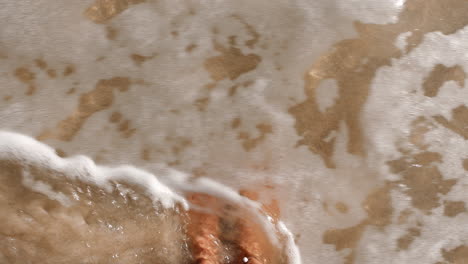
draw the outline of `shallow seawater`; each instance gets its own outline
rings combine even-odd
[[[60,194],[59,200],[66,200],[66,205],[45,195],[31,190],[23,185],[23,166],[11,162],[1,161],[0,186],[0,253],[1,263],[159,263],[164,264],[189,263],[189,253],[184,228],[183,215],[174,210],[155,206],[151,200],[135,187],[116,183],[115,189],[110,193],[101,188],[80,182],[65,180],[63,176],[50,177],[54,172],[31,167],[29,173],[35,180],[37,185],[42,184],[50,186],[52,191]]]
[[[286,253],[271,243],[260,224],[253,220],[254,215],[242,208],[233,204],[207,195],[191,194],[188,198],[191,203],[196,206],[188,211],[179,204],[166,208],[160,203],[149,198],[147,191],[141,186],[112,180],[105,188],[85,182],[80,179],[68,177],[62,173],[46,167],[36,166],[20,160],[0,160],[0,167],[0,238],[0,263],[139,263],[182,264],[197,263],[204,258],[210,263],[232,264],[237,263],[248,263],[253,256],[258,257],[261,263],[283,264],[288,263]]]
[[[230,264],[267,252],[296,252],[296,263],[317,264],[447,264],[468,262],[468,176],[468,0],[178,0],[88,0],[78,1],[32,0],[14,1],[0,0],[0,128],[34,137],[66,158],[43,157],[27,145],[20,154],[11,151],[11,138],[0,137],[0,161],[21,163],[22,171],[3,178],[0,196],[3,201],[1,262],[12,263],[11,256],[38,258],[44,264],[44,251],[70,262],[82,263],[90,255],[96,262],[135,261],[135,254],[146,261],[198,261],[190,258],[219,258]],[[260,190],[269,185],[281,211],[278,218],[266,212],[272,199],[243,199],[240,190]],[[149,250],[159,244],[155,260]],[[159,171],[158,165],[174,172]],[[271,248],[276,237],[280,246]],[[175,171],[188,177],[179,179]]]

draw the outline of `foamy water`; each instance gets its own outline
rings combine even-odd
[[[153,198],[134,208],[152,208],[156,205],[196,208],[183,199],[186,192],[199,191],[216,195],[241,207],[267,230],[282,229],[282,223],[273,228],[258,211],[258,204],[237,195],[236,190],[264,184],[274,186],[281,210],[281,219],[290,231],[285,234],[291,245],[294,237],[304,263],[350,264],[399,263],[458,263],[468,260],[466,192],[468,164],[466,148],[468,111],[467,77],[468,3],[464,0],[287,0],[189,1],[150,0],[142,1],[110,0],[104,1],[0,0],[0,38],[0,116],[2,128],[31,136],[50,146],[47,151],[51,156],[41,157],[23,148],[24,160],[54,161],[53,169],[112,192],[111,196],[145,194]],[[37,171],[29,169],[22,174],[24,184],[51,197],[64,204],[73,203],[73,192],[63,193],[49,187],[65,177],[38,182]],[[140,229],[125,223],[140,241],[152,241]],[[101,206],[110,214],[115,213],[103,198]],[[70,158],[57,158],[52,148]],[[151,221],[164,227],[164,221],[154,217]],[[113,248],[104,244],[99,249],[104,252]],[[127,174],[141,175],[135,182]],[[122,186],[112,185],[113,180],[123,181]],[[178,228],[168,225],[174,237]],[[122,220],[132,214],[122,213]]]
[[[256,216],[256,222],[261,224],[271,241],[276,247],[284,249],[288,257],[288,263],[295,264],[301,264],[299,251],[290,232],[281,220],[275,224],[262,212],[260,204],[242,196],[235,190],[209,179],[200,178],[193,180],[185,173],[169,168],[158,168],[162,174],[157,176],[148,172],[128,165],[124,166],[110,167],[96,165],[92,160],[85,156],[76,156],[68,158],[62,158],[56,155],[55,150],[44,144],[39,142],[32,138],[16,133],[0,131],[0,161],[5,162],[15,162],[25,167],[20,172],[22,179],[22,184],[32,191],[43,194],[51,200],[57,201],[65,207],[70,207],[81,199],[74,193],[70,196],[57,189],[55,182],[63,182],[62,177],[72,181],[71,185],[76,181],[96,186],[106,191],[110,195],[106,199],[113,200],[111,194],[117,188],[122,195],[122,190],[118,186],[122,184],[128,184],[142,191],[142,195],[149,197],[156,209],[160,204],[166,209],[175,209],[178,205],[184,210],[189,210],[189,204],[183,196],[188,193],[202,193],[217,197],[224,201],[242,208],[251,212],[243,217]],[[39,180],[29,172],[30,168],[45,170],[51,170],[49,175],[44,172]],[[281,244],[276,235],[277,231],[281,234],[282,240]],[[158,178],[162,178],[166,184],[162,183]],[[70,187],[80,189],[79,185]],[[198,210],[203,209],[196,207],[192,210]],[[4,215],[6,218],[15,216]]]

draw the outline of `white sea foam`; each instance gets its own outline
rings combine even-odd
[[[188,204],[183,197],[174,192],[164,185],[151,173],[129,166],[108,167],[96,165],[90,158],[83,156],[76,156],[69,158],[62,158],[58,156],[52,148],[29,137],[11,132],[0,132],[0,159],[5,160],[14,160],[23,162],[29,165],[42,167],[51,169],[61,173],[72,179],[79,179],[84,182],[95,184],[109,191],[112,189],[110,182],[116,180],[139,185],[144,188],[148,195],[152,198],[154,202],[159,202],[166,208],[172,207],[176,203],[180,203],[184,208],[188,209]],[[51,191],[42,184],[37,183],[25,176],[25,182],[27,186],[46,195],[52,195]]]

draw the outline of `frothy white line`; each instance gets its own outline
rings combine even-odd
[[[184,209],[188,209],[188,203],[184,198],[173,191],[159,181],[155,175],[140,169],[130,166],[120,166],[116,167],[98,166],[90,159],[84,156],[77,156],[69,158],[62,158],[56,155],[55,151],[50,147],[29,137],[15,133],[2,131],[0,134],[0,159],[7,160],[14,160],[24,162],[25,164],[47,168],[63,173],[67,177],[73,179],[79,179],[84,182],[91,183],[103,188],[107,191],[112,191],[111,181],[122,181],[139,185],[144,188],[146,193],[152,198],[153,202],[159,202],[166,208],[171,208],[177,203],[181,204]],[[26,183],[37,191],[41,190],[44,195],[51,194],[43,185],[39,186],[37,182],[28,181],[26,173]]]
[[[152,173],[127,165],[112,167],[96,165],[93,160],[85,156],[75,156],[68,158],[61,158],[56,154],[54,149],[30,137],[12,132],[0,131],[0,160],[19,161],[26,165],[48,168],[63,174],[69,179],[78,179],[84,182],[93,184],[103,188],[108,192],[112,191],[112,181],[126,182],[143,187],[146,193],[154,203],[160,202],[165,208],[172,208],[178,203],[187,211],[190,205],[183,197],[172,190],[176,190],[182,193],[194,192],[208,194],[222,199],[230,203],[236,204],[245,209],[254,216],[256,221],[260,223],[268,237],[274,245],[279,246],[278,237],[274,234],[278,231],[283,234],[287,241],[286,248],[290,264],[301,264],[299,249],[294,242],[293,236],[283,222],[279,221],[276,226],[262,213],[260,204],[241,195],[233,189],[207,178],[201,178],[191,181],[187,174],[170,168],[161,167],[161,181]],[[49,185],[33,179],[25,167],[22,181],[24,185],[68,206],[71,202],[63,193],[54,192]]]
[[[286,247],[287,254],[289,258],[289,264],[301,264],[302,262],[300,253],[299,249],[295,243],[293,234],[290,231],[282,221],[279,221],[277,225],[278,226],[278,230],[287,238]]]

